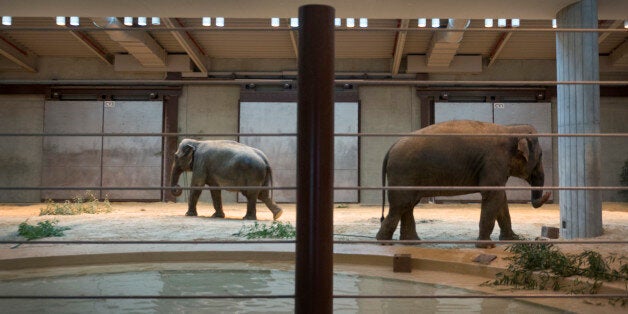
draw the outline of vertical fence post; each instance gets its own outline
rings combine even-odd
[[[297,217],[295,295],[295,313],[332,313],[333,306],[333,146],[334,42],[334,17],[335,11],[332,7],[320,5],[306,5],[299,8],[299,17],[300,21],[298,59],[298,107],[297,196]]]

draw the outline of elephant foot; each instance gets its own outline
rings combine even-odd
[[[199,215],[197,213],[197,211],[188,210],[185,215],[188,216],[195,216]]]
[[[283,210],[279,209],[277,211],[273,212],[273,220],[278,220],[281,216],[283,214]]]
[[[491,248],[495,248],[495,244],[493,243],[476,243],[475,246],[477,248],[485,248],[489,249]],[[489,241],[492,239],[479,239],[478,237],[478,240],[485,240]]]
[[[257,220],[256,215],[247,215],[243,217],[243,220]]]
[[[512,232],[504,233],[505,234],[500,233],[499,240],[526,240],[523,237],[511,231]]]
[[[384,232],[384,231],[380,229],[376,236],[376,239],[382,241],[387,241],[392,240],[392,233],[388,234],[388,232]],[[393,243],[381,243],[381,245],[393,245]]]
[[[224,212],[216,212],[210,217],[213,218],[225,218],[225,216]]]

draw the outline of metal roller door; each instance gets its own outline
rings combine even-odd
[[[293,102],[240,102],[240,133],[297,133],[297,104]],[[265,137],[241,136],[240,142],[262,150],[266,154],[273,169],[274,186],[296,186],[296,177],[297,141],[296,137],[279,136]],[[334,186],[358,186],[358,137],[335,137],[334,148]],[[358,133],[358,102],[336,102],[335,107],[335,118],[334,127],[336,133]],[[334,195],[334,202],[358,202],[358,192],[354,190],[335,190]],[[274,194],[275,200],[281,202],[296,202],[296,190],[276,190]]]
[[[446,121],[466,119],[507,125],[510,124],[530,124],[534,126],[539,133],[551,133],[551,103],[455,103],[437,102],[435,105],[435,123]],[[549,186],[553,185],[553,158],[552,139],[547,137],[538,138],[543,151],[543,161],[545,173],[545,185]],[[530,200],[530,192],[525,190],[518,191],[510,190],[506,192],[509,201],[526,202]],[[437,200],[445,201],[450,200],[481,201],[481,197],[479,193],[474,194],[452,197],[439,197]],[[518,178],[511,177],[506,186],[529,186],[526,182]]]
[[[158,137],[48,136],[44,138],[42,186],[74,187],[79,186],[100,188],[105,187],[161,186],[162,138]],[[162,129],[162,102],[138,101],[123,101],[111,102],[95,101],[49,101],[45,103],[44,132],[48,134],[59,133],[160,133]],[[114,200],[160,200],[162,191],[156,190],[147,191],[131,190],[125,191],[115,190],[91,191],[94,196]],[[71,199],[79,195],[83,195],[88,189],[80,191],[74,190],[58,190],[42,191],[41,199]]]

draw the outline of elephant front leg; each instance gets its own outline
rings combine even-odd
[[[497,221],[500,228],[500,233],[499,240],[518,240],[522,238],[512,230],[511,221],[507,200],[499,211],[497,215]]]
[[[196,208],[198,200],[202,191],[200,190],[194,190],[194,189],[190,191],[190,194],[188,202],[188,210],[185,215],[188,216],[197,216],[197,212]]]
[[[479,227],[479,233],[478,240],[491,240],[490,237],[494,229],[496,217],[503,206],[507,204],[505,191],[488,191],[481,194],[482,195],[481,213]],[[477,243],[475,247],[482,248],[492,248],[496,246],[493,244]]]
[[[222,206],[221,194],[221,190],[216,190],[212,189],[210,191],[212,199],[213,206],[215,210],[215,213],[210,217],[215,218],[224,218],[225,216]]]

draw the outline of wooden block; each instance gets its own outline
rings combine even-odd
[[[409,254],[395,254],[393,258],[393,272],[401,272],[410,273],[412,270],[412,266],[411,255]]]
[[[551,239],[558,239],[559,237],[559,230],[561,229],[554,227],[543,226],[542,225],[541,236],[544,237]]]

